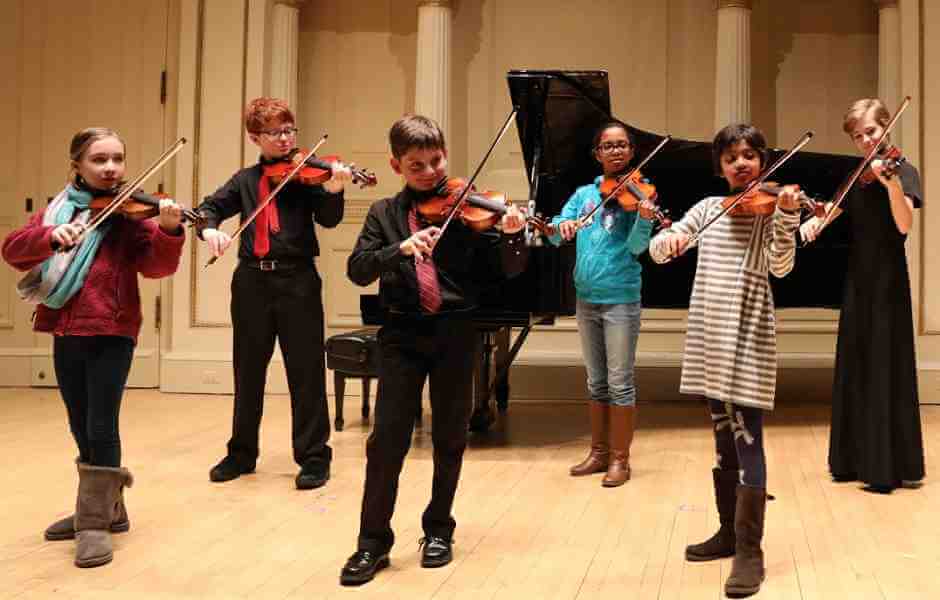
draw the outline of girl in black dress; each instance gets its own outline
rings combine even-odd
[[[871,491],[889,492],[906,481],[920,481],[925,475],[918,393],[910,285],[904,243],[913,221],[913,210],[923,205],[920,178],[917,169],[904,161],[891,175],[885,161],[877,158],[871,162],[869,183],[864,183],[864,175],[853,187],[834,216],[846,211],[853,233],[839,327],[833,392],[829,460],[830,470],[835,481],[863,481]],[[862,154],[880,141],[890,115],[880,99],[863,99],[854,103],[846,114],[842,127]],[[815,218],[803,224],[800,231],[804,239],[812,241],[819,234],[820,220]]]

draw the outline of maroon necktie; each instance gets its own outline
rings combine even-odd
[[[427,313],[436,313],[440,308],[442,301],[435,264],[431,256],[427,255],[422,262],[416,259],[415,263],[421,308]],[[412,234],[416,233],[419,229],[416,211],[414,205],[408,213],[409,227]]]

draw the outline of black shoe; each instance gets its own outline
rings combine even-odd
[[[323,486],[329,480],[330,474],[329,465],[316,464],[318,465],[305,465],[298,474],[295,480],[296,488],[300,490],[305,490],[318,488]]]
[[[255,469],[255,464],[249,466],[241,464],[232,455],[228,455],[210,470],[210,480],[214,482],[223,482],[235,479],[244,474],[254,473]]]
[[[368,550],[357,550],[347,561],[341,571],[340,584],[346,586],[361,585],[372,580],[378,571],[389,566],[390,563],[388,553],[377,554]]]
[[[832,472],[832,478],[833,482],[841,483],[844,482],[852,482],[858,480],[857,474],[849,472],[844,473],[840,473]]]
[[[435,568],[444,566],[452,561],[452,541],[440,537],[432,536],[427,536],[419,541],[419,546],[422,546],[422,551],[421,566],[425,568]]]

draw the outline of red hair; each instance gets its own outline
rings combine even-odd
[[[244,120],[246,131],[252,134],[260,134],[271,126],[281,125],[286,123],[295,124],[295,118],[285,100],[267,97],[260,97],[249,102],[245,110]]]

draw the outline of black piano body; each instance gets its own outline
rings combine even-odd
[[[513,70],[507,76],[512,105],[517,108],[516,122],[530,190],[527,209],[547,217],[556,216],[575,189],[592,181],[601,171],[591,152],[594,132],[612,118],[606,71],[547,71]],[[533,245],[526,271],[508,282],[484,290],[474,320],[481,335],[475,378],[474,410],[470,425],[471,431],[486,431],[495,420],[491,400],[501,412],[507,409],[509,396],[508,371],[534,325],[553,323],[556,316],[574,315],[576,303],[573,281],[574,243],[555,247],[539,239],[534,231],[528,237]],[[849,229],[837,220],[815,244],[799,248],[794,271],[784,279],[771,278],[777,307],[836,307],[840,306],[849,238]],[[704,196],[728,194],[724,181],[712,172],[711,143],[673,139],[642,171],[656,186],[660,205],[676,220]],[[858,161],[856,157],[801,151],[780,169],[774,179],[783,183],[798,183],[811,197],[830,198]],[[694,250],[668,265],[657,265],[643,255],[643,306],[647,308],[688,308],[697,255]],[[645,157],[664,137],[626,124],[634,141],[636,160]],[[382,318],[377,296],[361,296],[362,321],[367,324],[381,324]],[[785,151],[776,149],[770,152],[771,162]],[[512,329],[518,329],[515,340],[511,340]]]

